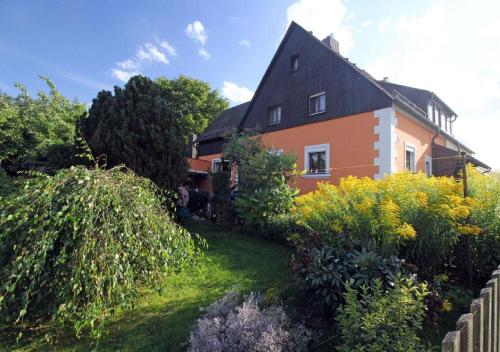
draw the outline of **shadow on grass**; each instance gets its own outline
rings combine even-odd
[[[277,288],[288,296],[293,291],[289,261],[291,252],[289,248],[247,235],[228,231],[208,224],[193,224],[187,227],[191,232],[199,234],[207,240],[208,246],[206,257],[195,270],[190,270],[170,277],[165,283],[163,294],[145,289],[137,305],[133,310],[119,312],[106,323],[107,334],[101,339],[96,349],[102,351],[185,351],[190,329],[202,313],[201,309],[223,296],[226,291],[234,289],[244,293],[251,291],[263,292],[272,287]],[[74,339],[70,332],[63,332],[53,345],[43,340],[43,334],[29,336],[18,345],[13,344],[16,337],[0,336],[0,351],[3,345],[11,347],[5,350],[32,351],[87,351],[95,347],[89,339]]]

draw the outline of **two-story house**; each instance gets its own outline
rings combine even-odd
[[[379,81],[341,55],[338,42],[331,35],[321,41],[296,23],[292,22],[272,59],[251,101],[233,107],[223,112],[198,138],[198,158],[205,161],[213,171],[219,169],[224,133],[233,128],[242,129],[258,129],[265,143],[285,152],[295,152],[299,169],[306,172],[296,179],[296,184],[304,193],[315,189],[318,180],[337,184],[340,178],[351,175],[379,178],[387,174],[403,171],[423,172],[436,175],[453,174],[459,151],[465,151],[478,166],[489,168],[472,157],[473,151],[453,137],[453,126],[458,115],[435,94],[429,91],[383,81]]]

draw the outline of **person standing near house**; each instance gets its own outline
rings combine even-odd
[[[187,189],[188,185],[189,184],[185,183],[179,186],[178,193],[179,191],[178,196],[176,213],[178,222],[183,223],[184,220],[191,217],[192,216],[188,209],[187,210],[187,206],[189,202],[189,193]]]
[[[183,207],[187,208],[189,201],[189,193],[187,189],[188,185],[189,184],[185,183],[179,186],[179,198],[177,204]]]

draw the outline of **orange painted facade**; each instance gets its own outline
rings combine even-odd
[[[402,172],[405,171],[405,149],[407,145],[415,148],[416,160],[416,172],[425,172],[425,157],[432,158],[432,140],[435,135],[435,131],[431,129],[407,114],[396,109],[396,116],[397,120],[396,129],[397,138],[396,143],[396,167],[398,172]],[[445,145],[445,139],[440,135],[434,139],[436,144]]]
[[[381,137],[377,129],[381,122],[376,116],[376,112],[375,111],[318,122],[313,122],[300,126],[262,134],[263,142],[267,145],[287,153],[294,153],[297,159],[297,168],[300,172],[306,168],[306,147],[322,145],[328,145],[329,172],[325,174],[311,175],[306,174],[295,177],[295,184],[300,190],[302,194],[315,190],[318,182],[325,182],[338,184],[341,178],[351,175],[374,178],[379,172],[379,167],[376,162],[379,157],[379,150],[375,146]],[[432,161],[432,142],[436,131],[405,112],[394,108],[396,120],[395,127],[395,138],[391,143],[395,150],[395,169],[391,172],[405,172],[405,145],[412,146],[415,150],[416,172],[425,172],[425,163],[426,157]],[[212,165],[213,160],[221,158],[221,154],[212,154],[199,157],[206,163]],[[435,139],[436,143],[444,146],[446,142],[443,136],[439,135]]]
[[[268,145],[287,153],[292,152],[297,156],[297,170],[305,170],[305,146],[324,144],[329,144],[329,165],[330,171],[328,175],[304,175],[295,177],[295,184],[303,194],[314,190],[318,182],[326,182],[338,184],[340,178],[350,175],[373,177],[378,171],[378,167],[374,165],[374,158],[378,156],[378,151],[374,150],[374,143],[378,140],[378,136],[374,132],[374,128],[378,122],[373,112],[369,112],[356,115],[319,122],[263,134],[263,142]],[[200,157],[201,159],[212,162],[212,160],[220,158],[221,154],[213,154]]]
[[[330,171],[328,176],[301,175],[295,178],[296,185],[303,194],[314,190],[318,182],[326,182],[338,184],[340,178],[350,175],[374,177],[374,174],[378,172],[378,167],[374,165],[374,159],[379,154],[374,149],[374,143],[378,140],[378,136],[374,132],[374,127],[378,122],[373,112],[370,112],[334,119],[268,133],[262,135],[264,143],[287,152],[292,152],[296,155],[298,170],[305,170],[305,147],[314,145],[329,144],[329,165]]]
[[[211,164],[209,161],[201,159],[202,158],[197,159],[193,158],[188,158],[188,162],[190,171],[201,172],[208,172],[211,168]]]

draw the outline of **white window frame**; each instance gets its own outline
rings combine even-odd
[[[304,165],[305,173],[302,177],[309,178],[327,178],[331,176],[330,169],[330,143],[325,143],[327,144],[322,144],[306,146],[304,148]],[[314,174],[308,173],[309,169],[309,154],[317,152],[325,152],[325,167],[326,173],[320,174]]]
[[[414,156],[414,160],[413,171],[415,174],[417,171],[417,156],[416,158],[417,153],[417,149],[414,145],[407,143],[405,143],[404,162],[404,171],[411,171],[413,170],[408,170],[406,169],[407,161],[406,154],[408,151],[413,152]]]
[[[425,172],[427,176],[432,176],[433,173],[432,168],[432,157],[431,157],[427,155],[425,157],[424,169],[425,168],[424,172]],[[429,165],[429,173],[427,173],[427,162]]]
[[[326,103],[327,105],[326,98],[326,91],[322,91],[324,92],[317,93],[309,96],[308,105],[308,115],[311,116],[312,116],[326,112]],[[311,99],[315,98],[316,97],[321,96],[324,95],[325,97],[325,110],[312,113],[311,112]]]
[[[216,164],[219,163],[220,163],[222,167],[222,159],[220,158],[215,158],[217,159],[212,159],[212,170],[213,172],[217,172],[216,168],[215,167]]]
[[[268,110],[268,124],[269,126],[276,125],[280,123],[282,119],[282,110],[283,110],[281,105],[275,105],[277,106],[270,107]],[[275,110],[275,109],[279,109],[279,120],[274,122],[275,121],[271,122],[270,120],[271,112]]]

